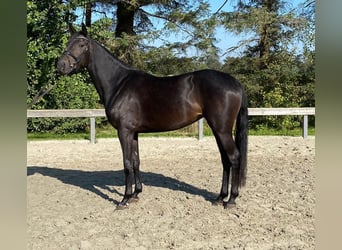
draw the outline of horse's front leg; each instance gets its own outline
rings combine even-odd
[[[124,129],[118,131],[120,143],[122,148],[123,155],[123,159],[125,178],[125,191],[123,200],[119,203],[118,208],[124,208],[128,207],[128,202],[129,200],[132,196],[132,190],[133,168],[133,159],[132,155],[133,151],[133,145],[134,133],[131,131]]]

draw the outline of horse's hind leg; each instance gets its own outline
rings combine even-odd
[[[138,200],[138,194],[142,192],[142,187],[140,169],[139,170],[140,162],[139,153],[138,140],[138,136],[137,132],[134,136],[133,143],[133,147],[132,156],[134,175],[135,183],[135,187],[134,192],[129,200],[130,202],[134,202]]]
[[[228,158],[225,150],[223,146],[219,137],[214,133],[221,157],[221,160],[223,167],[222,184],[219,196],[216,199],[213,204],[216,205],[222,205],[223,201],[228,195],[229,178],[230,172],[230,162]]]
[[[227,208],[233,207],[236,205],[235,200],[238,197],[239,193],[238,189],[239,185],[239,168],[237,167],[232,167],[232,174],[231,185],[231,189],[230,196],[228,202],[224,202],[224,207]]]
[[[216,140],[217,140],[221,155],[224,172],[223,170],[223,174],[222,185],[221,192],[218,198],[223,200],[223,204],[225,208],[235,206],[235,200],[238,195],[239,167],[239,153],[234,141],[231,133],[215,133]],[[226,201],[228,195],[229,173],[230,168],[232,169],[231,190],[229,199]]]

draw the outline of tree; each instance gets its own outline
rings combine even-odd
[[[297,44],[300,40],[303,42],[307,40],[313,32],[305,33],[310,25],[310,21],[302,15],[295,13],[295,9],[289,10],[286,9],[286,2],[277,0],[251,0],[247,1],[238,1],[235,12],[225,13],[221,14],[223,25],[228,29],[238,34],[246,33],[252,36],[240,44],[248,44],[240,58],[226,58],[224,69],[236,75],[247,87],[250,107],[285,107],[309,105],[313,104],[314,97],[313,93],[314,79],[314,62],[313,51],[305,47],[304,52],[296,50]],[[269,117],[252,118],[251,126],[255,128],[259,126],[266,126],[278,128],[288,128],[298,125],[300,121],[295,117],[285,117],[281,118]]]
[[[146,0],[124,1],[113,1],[104,0],[95,2],[93,10],[97,12],[105,13],[113,16],[113,24],[115,37],[120,45],[120,38],[127,41],[121,41],[123,45],[129,43],[133,46],[132,39],[136,40],[135,45],[138,47],[130,47],[124,46],[118,54],[125,54],[124,59],[128,64],[134,64],[135,57],[129,55],[130,52],[137,49],[149,50],[154,48],[144,44],[147,40],[154,42],[158,40],[166,47],[176,52],[178,51],[184,54],[186,52],[193,49],[203,53],[212,53],[215,48],[212,43],[215,39],[214,31],[219,21],[214,17],[210,17],[209,4],[204,0],[197,1],[191,0],[184,1]],[[173,35],[182,36],[182,40],[178,38],[179,42],[173,42],[169,40]],[[162,25],[153,25],[158,21]],[[162,37],[168,37],[167,41]]]
[[[56,74],[55,66],[57,60],[61,55],[68,36],[65,32],[67,25],[66,21],[63,21],[72,8],[72,5],[67,5],[58,0],[45,1],[35,0],[27,1],[27,102],[28,108],[37,109],[80,108],[93,108],[98,107],[96,91],[89,85],[83,84],[87,81],[87,75],[80,75],[69,77],[60,77]],[[50,130],[62,133],[68,131],[75,131],[79,129],[83,129],[87,126],[88,122],[83,120],[59,119],[30,119],[28,122],[28,131],[45,131]]]
[[[65,40],[63,32],[63,23],[59,21],[63,19],[63,12],[60,10],[65,10],[66,6],[57,0],[49,1],[27,1],[27,35],[28,39],[27,44],[27,73],[28,87],[27,86],[28,95],[27,104],[32,107],[35,101],[56,83],[57,79],[54,68],[56,58],[60,55],[61,51],[60,46],[61,41]]]
[[[298,34],[305,24],[305,20],[297,16],[292,12],[286,12],[284,1],[276,0],[251,0],[249,1],[239,1],[235,11],[221,14],[223,25],[229,30],[237,34],[245,33],[252,35],[252,37],[246,51],[245,50],[246,55],[253,57],[258,57],[260,60],[260,69],[267,67],[267,64],[272,61],[272,55],[287,49],[289,42],[293,42],[296,34]]]

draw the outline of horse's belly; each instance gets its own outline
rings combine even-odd
[[[174,130],[187,126],[201,118],[202,114],[199,107],[190,106],[188,105],[176,107],[170,108],[161,107],[144,112],[146,113],[143,116],[142,127],[147,130],[151,130],[151,132],[167,131]]]

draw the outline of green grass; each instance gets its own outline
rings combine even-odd
[[[258,130],[252,130],[254,129],[249,130],[249,135],[253,135],[258,136],[262,135],[279,136],[302,136],[302,128],[294,128],[290,130],[279,130],[267,128],[263,128]],[[315,128],[313,127],[309,127],[308,130],[308,135],[310,136],[314,136],[315,134]]]
[[[90,131],[74,133],[57,134],[53,133],[27,133],[27,140],[40,140],[63,139],[69,140],[74,139],[83,139],[90,140]],[[191,126],[178,130],[174,131],[158,133],[143,133],[138,136],[142,137],[198,137],[197,126],[192,124]],[[255,136],[266,135],[272,136],[276,135],[285,136],[302,136],[302,128],[296,128],[289,130],[279,130],[267,128],[264,128],[256,130],[253,129],[249,130],[249,135]],[[117,131],[113,128],[108,125],[102,128],[96,128],[96,138],[117,138]],[[211,129],[205,123],[203,132],[204,136],[213,136]],[[308,132],[309,137],[315,135],[315,127],[309,127]]]

